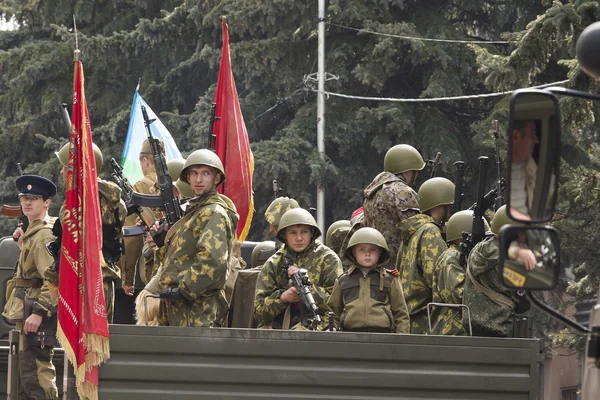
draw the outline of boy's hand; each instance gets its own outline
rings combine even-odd
[[[294,265],[290,266],[287,271],[288,273],[288,277],[290,277],[297,273],[299,270],[299,269],[295,263]]]
[[[291,303],[297,303],[301,301],[301,299],[297,292],[296,288],[295,287],[291,287],[280,295],[280,300],[284,302]]]

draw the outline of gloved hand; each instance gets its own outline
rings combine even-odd
[[[178,287],[172,288],[174,287],[170,287],[164,292],[159,295],[160,297],[161,298],[175,300],[181,300],[185,299],[183,295],[181,293],[179,288]]]

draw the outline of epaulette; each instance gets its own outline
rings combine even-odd
[[[398,270],[396,269],[385,269],[385,271],[392,275],[396,277],[399,277],[400,274]]]

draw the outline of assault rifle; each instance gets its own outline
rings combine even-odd
[[[128,214],[135,213],[141,220],[146,227],[151,226],[155,220],[154,214],[147,208],[131,203],[131,197],[134,190],[128,179],[124,176],[123,169],[114,158],[110,158],[110,163],[112,170],[111,174],[117,184],[121,189],[121,196],[127,206]],[[123,236],[128,237],[141,235],[145,233],[143,228],[139,226],[123,226]]]
[[[313,318],[312,324],[315,326],[322,321],[318,313],[318,309],[311,292],[312,285],[309,279],[306,269],[299,269],[299,271],[290,277],[293,285],[296,289],[306,309],[312,313]],[[284,266],[283,273],[285,278],[288,279],[288,268],[293,265],[292,261],[288,258],[284,256]],[[302,325],[306,327],[310,325],[306,316],[306,315],[301,308],[301,313]]]
[[[209,149],[210,149],[215,152],[216,146],[216,136],[214,133],[214,124],[217,120],[221,120],[221,117],[217,117],[216,114],[216,103],[212,103],[211,109],[210,128],[209,126],[208,139]]]
[[[141,107],[149,142],[152,150],[157,176],[158,184],[160,191],[160,195],[149,195],[143,194],[133,191],[131,194],[131,203],[144,207],[151,207],[160,208],[164,211],[167,223],[172,226],[182,217],[183,213],[181,209],[179,201],[173,193],[173,184],[172,179],[169,173],[166,161],[160,147],[159,140],[153,137],[150,126],[154,120],[149,120],[145,106]]]
[[[455,193],[454,202],[452,208],[452,214],[457,213],[455,212],[461,211],[463,194],[462,191],[463,186],[464,170],[464,161],[457,161],[454,163],[455,169]]]
[[[436,172],[439,165],[441,154],[441,152],[437,152],[434,160],[428,160],[427,163],[430,167],[430,174],[429,179],[433,178],[436,176]]]
[[[494,211],[497,211],[504,203],[502,193],[504,189],[502,189],[503,185],[503,179],[501,173],[501,165],[499,143],[499,131],[498,120],[494,120],[494,128],[493,132],[495,139],[496,162],[498,179],[497,178],[496,186],[497,194],[495,200],[494,206]]]
[[[282,190],[282,189],[278,184],[277,180],[273,180],[272,182],[272,186],[273,194],[275,199],[278,198],[279,194]]]
[[[462,232],[463,238],[460,247],[461,247],[460,264],[464,266],[468,259],[468,255],[475,245],[485,238],[485,228],[483,216],[485,211],[484,205],[486,177],[489,158],[485,156],[478,157],[479,163],[478,190],[477,195],[477,201],[474,206],[474,212],[472,230],[470,234],[467,232]]]
[[[500,181],[500,195],[498,192],[498,185],[485,194],[483,200],[483,208],[484,212],[490,208],[497,203],[497,199],[502,197],[502,193],[506,190],[506,181],[503,177]],[[475,203],[469,207],[469,210],[475,210],[477,203]]]

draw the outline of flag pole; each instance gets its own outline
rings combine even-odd
[[[317,104],[317,144],[320,158],[324,161],[326,156],[325,151],[325,142],[324,138],[325,122],[325,96],[324,92],[325,72],[325,0],[318,0],[318,81]],[[325,220],[324,216],[325,210],[325,194],[324,181],[318,182],[317,193],[317,223],[321,232],[325,232]]]

